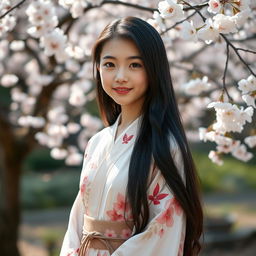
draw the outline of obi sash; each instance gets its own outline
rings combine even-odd
[[[81,245],[79,251],[78,256],[85,256],[89,248],[97,249],[102,250],[108,250],[111,255],[123,242],[125,242],[129,237],[129,235],[125,235],[125,231],[130,234],[133,226],[133,221],[108,221],[95,219],[84,214],[83,236],[81,241]]]

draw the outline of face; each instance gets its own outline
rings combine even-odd
[[[109,41],[104,44],[100,57],[100,63],[98,68],[100,75],[102,85],[104,90],[117,104],[121,105],[122,110],[125,108],[134,109],[141,109],[144,101],[146,92],[148,87],[147,77],[144,65],[139,52],[136,46],[132,41],[125,39],[116,38]]]

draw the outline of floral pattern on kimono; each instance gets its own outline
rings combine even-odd
[[[80,179],[80,189],[72,207],[70,214],[67,232],[66,232],[60,254],[60,256],[77,255],[82,237],[83,225],[83,215],[86,214],[92,217],[100,220],[123,221],[125,216],[130,220],[132,219],[130,203],[125,202],[125,197],[128,178],[129,163],[135,141],[138,133],[141,117],[138,118],[131,124],[115,139],[116,132],[120,117],[120,115],[115,124],[104,129],[91,138],[85,152],[85,156]],[[152,177],[148,188],[147,195],[150,214],[148,224],[143,232],[133,236],[128,228],[123,230],[121,236],[127,239],[111,256],[128,256],[134,255],[159,256],[181,256],[183,253],[183,248],[186,225],[186,219],[182,210],[165,181],[160,171],[152,166],[150,172]],[[175,142],[170,138],[170,145],[172,154],[181,176],[184,180],[183,166],[180,152]],[[90,248],[85,256],[110,256],[110,253],[106,250],[101,250]],[[111,228],[105,230],[105,235],[113,237],[117,235]]]

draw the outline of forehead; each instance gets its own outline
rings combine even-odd
[[[117,57],[119,56],[122,57],[136,56],[140,56],[139,50],[138,49],[134,42],[132,40],[120,38],[113,38],[115,39],[111,39],[104,44],[101,53],[101,58],[105,56],[105,55],[109,55]]]

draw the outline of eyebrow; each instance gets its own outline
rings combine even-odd
[[[138,59],[142,60],[142,57],[138,56],[130,56],[126,59],[130,60],[131,59]],[[108,55],[107,55],[102,58],[103,59],[118,59],[116,57]]]

